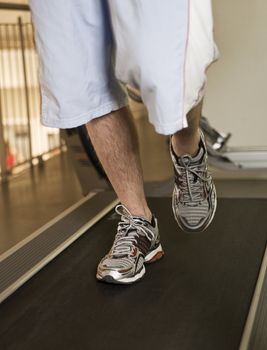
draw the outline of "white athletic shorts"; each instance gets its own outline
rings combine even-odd
[[[187,126],[186,114],[203,98],[206,82],[206,68],[220,56],[213,37],[213,24],[211,0],[34,0],[30,0],[37,48],[39,54],[40,64],[39,72],[41,85],[42,105],[42,122],[45,126],[61,128],[71,128],[81,125],[127,105],[127,95],[123,84],[128,84],[140,90],[142,98],[148,110],[149,119],[158,133],[169,135]]]

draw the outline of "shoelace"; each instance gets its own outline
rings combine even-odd
[[[134,246],[137,245],[137,239],[139,235],[144,235],[150,242],[153,238],[153,233],[145,224],[142,219],[138,219],[137,217],[133,217],[127,208],[121,204],[116,206],[115,211],[121,216],[121,220],[118,224],[118,231],[115,238],[110,254],[113,256],[129,255],[131,253]]]
[[[180,170],[179,174],[182,176],[179,179],[181,184],[180,187],[182,195],[182,202],[187,205],[204,200],[206,195],[206,191],[205,184],[209,182],[211,178],[206,169],[205,165],[199,164],[194,165],[190,164],[190,158],[188,157],[181,158],[182,166],[178,164],[176,166]],[[187,159],[187,162],[184,160]],[[207,177],[206,175],[207,172]]]

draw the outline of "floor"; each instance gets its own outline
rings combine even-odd
[[[66,154],[59,155],[53,158],[44,163],[43,167],[34,167],[33,171],[26,170],[8,183],[1,185],[0,200],[0,254],[7,250],[50,220],[73,204],[82,197],[78,181]]]

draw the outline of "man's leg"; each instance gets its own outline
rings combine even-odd
[[[216,209],[216,203],[217,203],[215,186],[208,170],[207,151],[203,133],[200,131],[199,126],[203,100],[189,112],[187,116],[188,122],[188,127],[174,134],[171,138],[171,145],[170,150],[175,172],[175,183],[172,200],[172,205],[174,216],[179,226],[185,231],[192,232],[203,231],[209,226],[213,219]]]
[[[188,124],[188,128],[183,129],[173,135],[172,140],[172,145],[176,155],[181,156],[187,154],[194,156],[198,152],[200,139],[199,128],[200,118],[202,110],[203,98],[199,104],[192,109],[187,115]]]
[[[88,132],[97,154],[118,197],[121,203],[115,209],[121,217],[113,244],[110,250],[99,263],[96,276],[99,280],[111,283],[118,283],[125,284],[132,283],[142,278],[145,272],[145,263],[156,261],[164,255],[160,242],[159,232],[156,218],[152,215],[145,198],[143,179],[139,150],[137,133],[130,110],[126,107],[121,109],[99,118],[93,120],[87,124]]]
[[[125,107],[121,109],[99,118],[93,120],[87,124],[88,132],[97,154],[116,193],[121,203],[126,206],[133,215],[142,215],[150,221],[152,216],[146,200],[144,190],[143,177],[139,152],[138,138],[132,115],[129,108]]]

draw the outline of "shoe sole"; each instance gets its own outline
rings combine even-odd
[[[211,223],[213,221],[217,207],[217,196],[216,189],[214,189],[215,193],[215,198],[213,211],[209,219],[205,224],[204,226],[196,229],[191,229],[191,230],[187,227],[183,226],[180,222],[178,217],[177,216],[175,211],[173,210],[174,217],[178,225],[184,232],[189,233],[200,233],[205,231]],[[172,209],[174,206],[174,195],[175,189],[173,190],[172,201]]]
[[[112,275],[101,276],[97,273],[96,277],[99,281],[108,283],[117,284],[131,284],[136,282],[140,280],[144,275],[146,271],[145,266],[146,265],[143,265],[141,271],[134,275],[135,276],[119,279],[120,280],[115,279]],[[144,264],[145,263],[147,264],[155,262],[161,259],[164,255],[164,253],[161,244],[158,247],[146,255]]]

